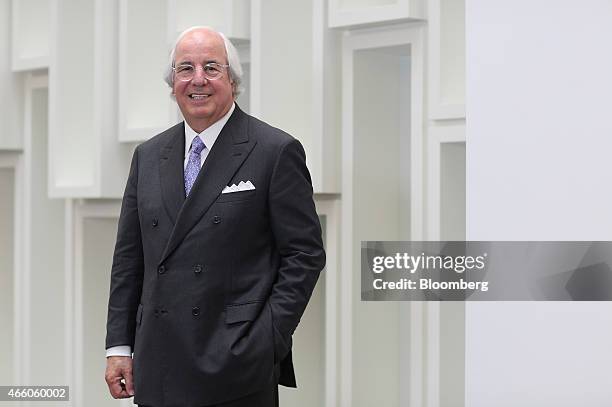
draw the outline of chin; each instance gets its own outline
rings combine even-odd
[[[213,106],[207,104],[203,106],[191,106],[187,109],[189,113],[195,116],[210,115],[214,111]]]

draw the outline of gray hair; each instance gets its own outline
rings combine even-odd
[[[202,29],[210,30],[220,35],[223,40],[228,61],[230,78],[233,82],[233,96],[235,100],[243,90],[242,83],[242,78],[243,72],[238,53],[235,47],[227,37],[223,33],[206,26],[195,26],[187,29],[179,35],[169,55],[169,61],[164,73],[164,80],[170,88],[173,88],[174,79],[173,70],[177,45],[185,36],[191,32]]]

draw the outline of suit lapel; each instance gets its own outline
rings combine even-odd
[[[224,187],[228,185],[232,178],[257,142],[249,139],[248,132],[248,116],[236,106],[232,115],[222,130],[209,153],[201,169],[189,195],[178,213],[175,226],[160,261],[160,265],[173,252],[187,234],[203,216],[220,194]]]
[[[185,142],[184,123],[180,123],[171,130],[172,134],[169,141],[162,149],[160,153],[160,175],[162,195],[164,206],[173,223],[176,224],[176,220],[179,212],[185,200],[184,179],[184,158]]]

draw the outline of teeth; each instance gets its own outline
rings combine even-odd
[[[203,94],[199,95],[201,94],[192,94],[190,97],[193,99],[202,99],[207,97],[210,95]]]

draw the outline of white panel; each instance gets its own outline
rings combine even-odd
[[[409,129],[401,128],[401,115],[410,111],[410,107],[400,103],[404,99],[400,94],[407,89],[399,86],[401,59],[408,58],[409,48],[405,46],[385,48],[354,52],[354,194],[351,198],[354,203],[353,222],[354,226],[353,255],[353,264],[360,265],[360,240],[400,240],[409,236],[409,224],[402,228],[402,213],[410,214],[409,192],[410,184],[401,183],[402,179],[410,178],[401,164],[411,154],[405,148],[401,138],[409,138]],[[399,304],[392,303],[361,302],[360,267],[353,267],[353,406],[387,405],[396,407],[399,402],[399,357]],[[384,100],[388,103],[376,103]]]
[[[242,39],[249,39],[250,37],[251,24],[250,17],[251,0],[232,0],[230,10],[226,11],[226,16],[229,15],[230,19],[231,29],[228,34],[231,38]]]
[[[432,119],[452,119],[465,117],[465,0],[428,0],[428,11],[430,31],[429,40],[429,67],[430,71],[429,84],[430,101],[429,102],[430,110],[429,114]]]
[[[0,150],[5,150],[20,149],[22,145],[23,103],[23,82],[21,74],[13,74],[11,65],[11,1],[4,0],[0,2],[0,96],[0,137]]]
[[[340,45],[342,33],[340,30],[329,29],[327,25],[328,13],[325,0],[314,0],[314,25],[313,30],[315,34],[313,42],[314,48],[314,63],[313,70],[314,86],[313,90],[314,114],[314,132],[318,137],[315,142],[317,148],[312,152],[321,156],[320,169],[312,172],[321,179],[319,189],[324,192],[340,192],[340,179],[341,163],[339,158],[340,154],[341,124],[341,93],[339,85],[341,81],[342,54]]]
[[[117,86],[111,85],[117,82],[117,0],[67,0],[55,2],[53,7],[55,34],[51,55],[52,67],[49,80],[50,98],[50,194],[54,197],[118,197],[122,195],[132,147],[120,145],[117,139]]]
[[[240,108],[247,113],[251,113],[251,107],[250,103],[251,95],[251,57],[250,59],[251,52],[250,45],[246,43],[241,44],[235,44],[240,59],[243,72],[242,81],[241,85],[243,89],[236,101]]]
[[[15,384],[13,373],[14,333],[14,258],[13,254],[14,244],[14,173],[13,169],[0,168],[0,204],[0,285],[1,289],[0,304],[0,346],[0,382],[8,384]]]
[[[338,120],[340,104],[336,88],[340,76],[337,52],[330,56],[330,49],[335,50],[339,41],[338,36],[323,25],[325,9],[321,0],[310,0],[294,3],[281,0],[265,0],[253,5],[255,18],[259,20],[253,39],[253,90],[251,107],[253,113],[267,122],[286,131],[298,139],[304,146],[315,192],[338,192],[337,178],[338,170],[337,156],[332,155],[336,152],[339,137]],[[291,31],[292,41],[285,40]]]
[[[442,143],[440,149],[440,232],[441,240],[465,240],[465,229],[466,205],[465,201],[466,197],[466,177],[465,173],[466,161],[466,147],[464,142],[458,142],[456,143]]]
[[[329,0],[329,27],[336,27],[356,26],[366,24],[375,24],[384,22],[401,21],[407,21],[424,18],[423,3],[424,0]]]
[[[30,188],[27,194],[29,203],[29,210],[26,216],[30,225],[29,240],[26,244],[26,253],[28,257],[31,305],[30,326],[31,343],[30,356],[30,379],[32,383],[39,383],[65,385],[65,370],[63,366],[64,322],[64,243],[62,231],[64,226],[64,201],[48,198],[47,189],[47,140],[48,128],[47,123],[48,93],[46,88],[38,88],[31,91],[31,116],[27,119],[31,121],[31,140],[27,140],[26,162]]]
[[[93,128],[95,103],[99,96],[94,94],[94,82],[91,77],[94,72],[94,53],[95,49],[94,34],[94,0],[57,2],[57,14],[56,31],[54,65],[50,73],[51,121],[52,186],[59,189],[84,188],[95,186],[95,162],[91,156],[97,149],[95,138],[97,131]]]
[[[262,21],[261,44],[261,81],[262,87],[260,117],[267,122],[288,132],[301,141],[306,151],[309,162],[318,158],[307,153],[312,150],[313,136],[312,120],[313,110],[313,96],[312,91],[313,81],[312,4],[312,0],[296,2],[288,2],[284,0],[264,0],[260,13]],[[291,32],[292,41],[287,41],[286,33]],[[289,83],[291,91],[287,92]]]
[[[399,0],[339,0],[339,6],[344,9],[359,8],[373,7],[389,5],[397,4]]]
[[[242,63],[243,74],[242,78],[242,82],[243,90],[240,94],[236,100],[236,102],[244,112],[249,113],[251,112],[250,105],[250,83],[251,79],[250,76],[250,64]]]
[[[465,94],[465,0],[440,0],[440,24],[441,28],[440,37],[440,60],[441,102],[444,104],[464,104]]]
[[[612,92],[612,54],[608,51],[612,34],[612,2],[589,0],[583,2],[544,0],[536,2],[521,0],[508,1],[470,0],[467,4],[467,113],[468,119],[467,204],[467,237],[476,240],[612,240],[612,191],[609,187],[612,183],[610,96]],[[612,304],[608,302],[578,303],[471,303],[467,304],[466,349],[466,404],[472,407],[491,406],[604,406],[609,404],[612,394],[609,380],[612,363]]]
[[[219,30],[225,29],[225,8],[228,1],[202,0],[176,0],[177,31],[180,32],[192,26],[206,25]]]
[[[14,70],[40,69],[48,67],[49,63],[49,54],[50,22],[49,18],[50,10],[50,0],[12,0],[12,23],[13,57],[12,64]]]
[[[87,405],[96,407],[109,406],[117,406],[117,401],[112,399],[104,379],[104,374],[106,363],[104,356],[106,329],[105,323],[107,314],[108,298],[108,288],[110,284],[110,273],[113,251],[117,228],[117,220],[112,218],[86,218],[83,222],[83,237],[82,246],[83,250],[82,289],[82,352],[83,371],[82,381],[83,387],[80,392]]]
[[[427,239],[432,240],[465,240],[465,185],[466,181],[465,168],[466,155],[465,150],[466,137],[465,132],[465,120],[459,120],[430,121],[428,129],[428,156],[427,161],[429,170],[427,175],[428,179],[428,207]]]
[[[120,4],[119,73],[119,121],[120,129],[119,138],[123,141],[139,141],[146,140],[176,123],[176,105],[170,96],[171,90],[163,80],[163,75],[169,63],[168,57],[171,45],[167,43],[168,20],[166,0],[122,0]]]
[[[454,301],[452,302],[439,302],[440,310],[439,349],[439,366],[428,366],[429,369],[436,369],[439,373],[439,407],[461,407],[463,406],[472,407],[464,403],[465,395],[465,302]]]
[[[343,240],[350,243],[342,246],[341,330],[345,336],[341,350],[341,367],[340,400],[342,406],[355,406],[420,404],[423,398],[422,346],[411,340],[409,346],[399,346],[410,339],[420,338],[423,326],[409,316],[420,312],[410,304],[360,302],[360,240],[398,240],[423,238],[423,139],[423,56],[422,31],[418,25],[406,25],[389,28],[365,29],[347,33],[343,39],[342,134],[342,189],[346,199],[342,199]]]
[[[222,32],[230,38],[247,40],[250,35],[250,21],[248,17],[250,14],[250,1],[246,0],[227,0],[223,1],[209,0],[169,0],[176,17],[175,25],[176,23],[175,31],[179,33],[192,26],[209,26],[217,30]]]

